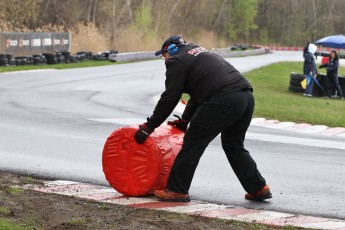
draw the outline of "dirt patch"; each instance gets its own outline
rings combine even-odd
[[[245,224],[240,222],[220,220],[168,212],[136,208],[113,204],[109,204],[55,194],[49,194],[27,190],[23,190],[14,186],[21,186],[25,184],[42,184],[41,180],[29,177],[16,175],[4,172],[0,172],[0,229],[7,229],[1,226],[1,222],[8,222],[21,225],[28,229],[171,229],[175,230],[198,229],[225,229],[229,230],[236,229],[271,229],[263,225]]]

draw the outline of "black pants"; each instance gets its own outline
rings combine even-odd
[[[343,93],[340,86],[338,76],[334,74],[328,74],[327,77],[327,87],[326,85],[327,94],[330,98],[333,94],[334,93],[335,95],[335,88],[337,91],[337,95],[341,97],[343,97]]]
[[[170,191],[187,194],[189,190],[195,171],[201,157],[209,143],[221,132],[221,136],[222,146],[229,162],[246,192],[253,193],[261,189],[267,183],[261,175],[257,168],[256,164],[244,146],[245,135],[251,121],[254,108],[254,99],[251,90],[244,90],[233,93],[221,93],[213,97],[198,108],[190,123],[190,125],[184,136],[184,143],[174,162],[168,180],[167,187]]]

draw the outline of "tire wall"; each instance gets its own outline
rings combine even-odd
[[[305,90],[302,88],[301,83],[305,78],[306,77],[302,74],[296,73],[292,73],[291,72],[290,77],[289,91],[293,93],[304,93]],[[325,92],[316,84],[314,84],[313,92],[313,96],[320,97],[326,96]],[[324,74],[317,74],[316,78],[320,84],[324,89],[326,89],[327,83],[326,75]],[[341,87],[343,93],[345,93],[345,77],[340,76],[339,79],[339,83]]]

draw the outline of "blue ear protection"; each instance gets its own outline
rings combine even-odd
[[[176,44],[172,44],[168,46],[167,51],[170,55],[174,55],[178,50],[178,46]]]

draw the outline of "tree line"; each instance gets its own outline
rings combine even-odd
[[[128,31],[132,31],[131,35],[136,34],[138,40],[158,40],[173,34],[182,34],[186,37],[195,38],[212,35],[218,39],[232,43],[243,43],[270,44],[298,46],[304,45],[308,41],[312,41],[325,36],[345,33],[345,0],[213,0],[177,0],[173,1],[161,0],[0,0],[0,28],[2,32],[13,31],[37,31],[47,29],[65,31],[74,31],[78,34],[78,25],[83,24],[92,24],[113,43],[124,36]]]

